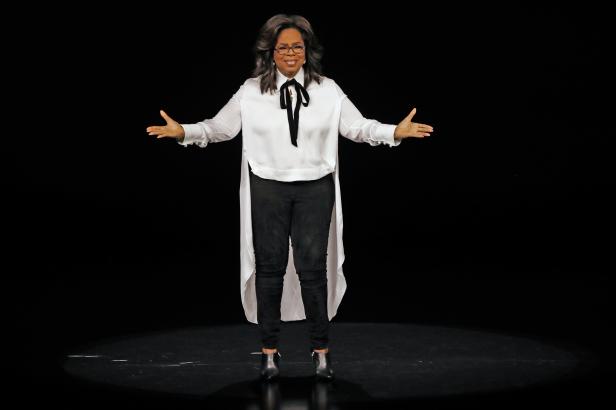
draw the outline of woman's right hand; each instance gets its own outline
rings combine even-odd
[[[160,114],[166,122],[166,125],[162,126],[150,126],[145,129],[149,135],[155,135],[159,138],[169,137],[178,139],[182,141],[185,135],[183,127],[177,122],[170,117],[162,110],[160,110]]]

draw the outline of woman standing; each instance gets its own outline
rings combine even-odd
[[[260,30],[255,46],[256,66],[252,78],[247,79],[226,105],[214,117],[195,124],[179,124],[161,110],[166,125],[147,127],[149,135],[175,138],[184,146],[194,144],[203,148],[209,143],[233,139],[242,129],[243,141],[240,189],[241,263],[241,297],[247,320],[259,325],[262,346],[261,377],[267,381],[278,376],[280,356],[278,345],[281,321],[308,320],[310,335],[310,352],[318,379],[333,379],[329,346],[329,322],[335,314],[346,289],[346,283],[342,269],[344,254],[342,239],[342,209],[339,180],[338,153],[338,134],[357,142],[366,142],[373,146],[383,144],[393,147],[399,145],[404,137],[427,137],[434,129],[428,125],[412,122],[415,109],[397,125],[384,124],[364,117],[335,82],[321,74],[322,49],[309,22],[302,16],[278,14],[270,18]]]

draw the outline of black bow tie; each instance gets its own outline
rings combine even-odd
[[[305,88],[298,82],[294,79],[291,79],[283,84],[280,88],[280,105],[282,110],[286,108],[291,137],[292,144],[297,147],[297,139],[299,120],[299,112],[301,105],[308,106],[310,98]],[[295,86],[296,93],[298,101],[293,114],[292,110],[292,102],[289,90],[288,88],[293,85]],[[305,98],[305,104],[303,101]]]

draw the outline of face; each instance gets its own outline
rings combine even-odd
[[[299,70],[305,62],[305,51],[301,52],[297,52],[293,50],[293,46],[305,46],[301,33],[296,28],[287,28],[280,32],[275,45],[275,49],[281,47],[286,48],[286,54],[282,54],[275,50],[274,53],[274,60],[277,67],[287,78],[292,78]]]

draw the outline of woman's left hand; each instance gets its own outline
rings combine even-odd
[[[410,137],[423,138],[429,136],[433,129],[430,125],[412,122],[412,118],[416,113],[416,108],[413,108],[408,116],[405,118],[396,126],[394,134],[394,139],[401,139]]]

